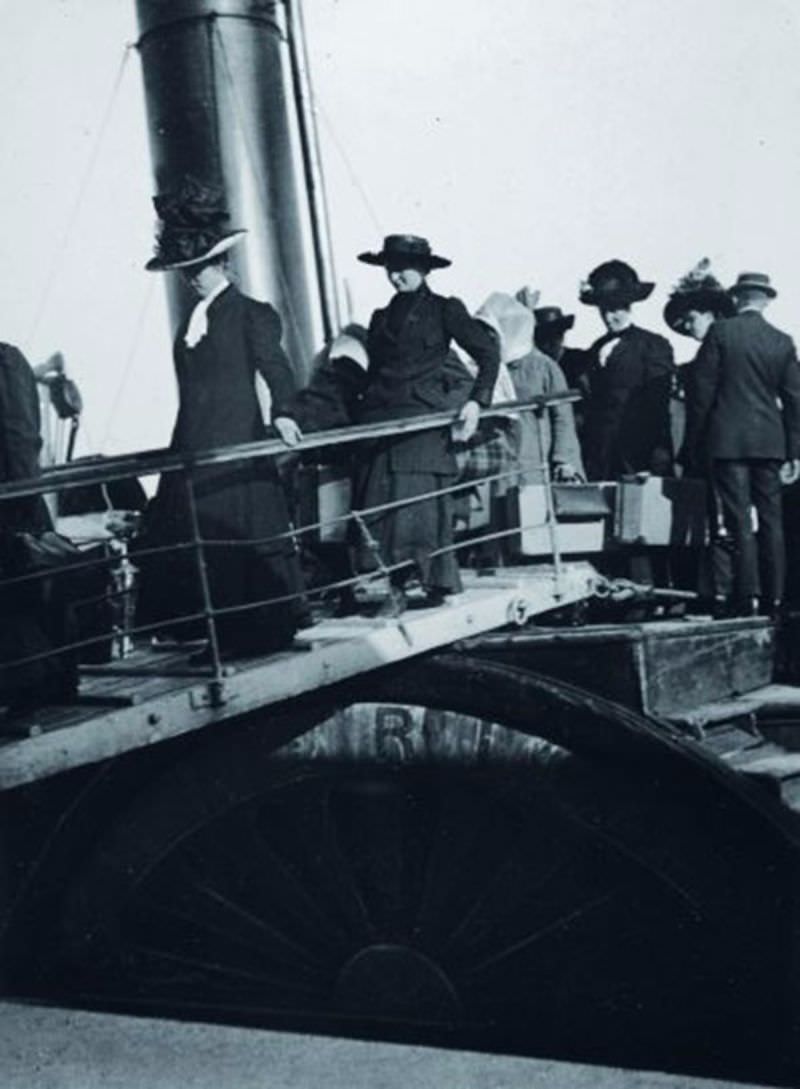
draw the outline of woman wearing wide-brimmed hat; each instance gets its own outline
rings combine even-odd
[[[733,316],[737,310],[730,294],[710,271],[710,261],[705,257],[675,284],[662,313],[666,324],[674,331],[702,342],[714,321],[720,318]]]
[[[449,266],[451,261],[432,252],[429,241],[416,235],[387,235],[380,251],[359,254],[361,262],[384,268],[395,293],[388,306],[373,312],[367,336],[368,367],[359,414],[360,422],[376,422],[451,409],[459,413],[458,439],[466,440],[474,434],[480,406],[489,406],[499,364],[498,346],[487,327],[473,319],[460,299],[435,294],[426,284],[429,272]],[[385,564],[412,563],[393,575],[395,609],[403,606],[402,589],[415,570],[431,602],[462,588],[455,553],[431,554],[452,544],[452,502],[450,494],[413,502],[415,497],[452,485],[457,473],[449,429],[436,429],[376,443],[354,473],[354,506],[362,510],[407,499],[403,506],[368,516],[367,524]],[[453,340],[477,363],[477,377],[465,383],[463,368],[454,369],[449,349]],[[376,567],[376,556],[362,539],[357,550],[357,562],[362,571]]]
[[[230,228],[221,190],[187,176],[176,192],[155,197],[154,204],[161,220],[156,253],[146,266],[151,271],[174,271],[183,276],[199,300],[178,329],[173,348],[180,405],[171,443],[174,450],[185,452],[260,440],[267,434],[255,386],[256,375],[261,373],[271,393],[272,426],[288,446],[301,436],[290,412],[296,386],[291,365],[281,345],[281,318],[271,306],[244,296],[227,278],[226,253],[242,241],[245,231]],[[242,545],[208,546],[205,557],[214,607],[231,607],[297,592],[301,581],[291,539],[265,540],[289,531],[288,510],[276,470],[269,458],[197,469],[194,474],[198,516],[202,538],[242,541]],[[231,654],[268,652],[292,641],[298,613],[284,602],[275,607],[266,606],[218,617],[217,626],[221,650]],[[145,568],[143,581],[144,619],[156,621],[171,614],[202,611],[196,575],[186,552]],[[179,474],[164,474],[146,524],[150,538],[161,544],[191,538],[184,482]]]
[[[611,260],[596,267],[581,288],[580,302],[598,308],[607,332],[588,349],[590,359],[586,374],[588,393],[585,409],[583,437],[585,463],[590,479],[613,479],[623,474],[645,471],[668,474],[672,467],[672,446],[670,422],[670,395],[674,372],[673,349],[666,338],[640,328],[633,323],[632,306],[650,296],[655,285],[651,282],[641,281],[633,268],[622,260]]]

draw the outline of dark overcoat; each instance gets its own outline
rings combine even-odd
[[[230,285],[208,307],[208,331],[192,349],[184,343],[187,321],[177,331],[174,353],[180,405],[170,448],[183,453],[261,440],[267,433],[255,387],[256,375],[260,372],[270,389],[273,417],[289,414],[296,387],[291,365],[281,345],[281,320],[270,304],[254,301]],[[248,548],[207,545],[206,554],[214,606],[222,607],[289,593],[296,588],[296,577],[285,569],[293,557],[293,543],[286,535],[290,523],[284,495],[273,460],[263,458],[244,463],[232,463],[195,470],[194,479],[201,538],[249,542]],[[164,474],[147,523],[147,543],[163,543],[189,539],[190,525],[185,486],[182,474]],[[181,576],[162,588],[171,600],[167,613],[191,610],[198,606],[196,577],[185,561],[180,564]],[[160,619],[158,604],[151,593],[145,593],[142,619]],[[255,614],[240,614],[241,628],[259,619]],[[283,615],[291,613],[284,603]]]
[[[370,322],[367,341],[369,364],[359,416],[361,422],[373,422],[459,408],[470,398],[484,407],[490,404],[499,364],[499,349],[488,327],[472,318],[459,298],[437,295],[424,284],[409,300],[397,294],[388,307],[375,311]],[[454,460],[447,431],[433,431],[392,444],[390,464],[392,470],[454,472]],[[479,371],[473,382],[464,382],[464,368],[450,357],[449,348],[453,339],[476,362]],[[394,311],[402,305],[408,311],[396,322]]]
[[[42,444],[40,433],[41,424],[38,392],[33,371],[21,351],[11,344],[0,344],[0,483],[35,478],[40,474],[39,457]],[[27,497],[0,503],[0,526],[9,529],[34,531],[50,528],[50,520],[43,499],[39,497]]]
[[[630,325],[618,338],[603,366],[599,351],[614,337],[607,335],[597,340],[588,351],[590,361],[584,377],[588,395],[583,408],[584,423],[582,436],[585,463],[589,479],[613,479],[622,474],[653,470],[655,451],[663,451],[671,460],[670,398],[675,369],[672,347],[665,337]]]
[[[759,459],[785,460],[800,457],[800,369],[792,338],[774,327],[757,311],[746,311],[738,316],[715,322],[704,339],[692,368],[691,379],[687,391],[687,414],[686,435],[680,459],[686,464],[698,464],[701,449],[711,458],[736,460]]]
[[[46,701],[50,697],[59,698],[73,691],[77,676],[74,654],[56,653],[56,648],[75,639],[69,605],[70,585],[65,577],[2,586],[3,575],[18,575],[14,535],[24,532],[36,535],[53,527],[45,502],[40,495],[0,502],[0,704],[8,700]],[[34,374],[23,354],[13,345],[0,344],[0,484],[40,476],[39,456],[41,447],[39,398]],[[2,663],[26,658],[34,659],[4,670]]]
[[[208,311],[208,331],[195,347],[189,349],[184,342],[186,323],[178,330],[174,350],[179,396],[179,409],[171,444],[172,449],[185,452],[261,440],[267,433],[256,391],[256,374],[260,372],[270,390],[273,417],[289,414],[296,387],[292,367],[281,345],[281,318],[271,306],[244,296],[232,285],[213,301]],[[198,510],[203,536],[257,539],[286,531],[288,520],[286,505],[273,462],[269,458],[242,465],[230,464],[198,470],[196,476]],[[260,546],[263,550],[287,552],[291,545],[286,540]]]
[[[387,307],[374,312],[368,331],[367,346],[369,364],[359,411],[360,422],[376,422],[461,408],[470,398],[485,406],[490,404],[499,364],[499,345],[488,327],[470,317],[462,301],[437,295],[424,284],[411,296],[397,293]],[[367,522],[384,564],[413,562],[425,586],[451,592],[461,588],[456,554],[446,551],[431,559],[431,554],[452,544],[452,501],[450,493],[422,501],[414,498],[453,484],[457,469],[448,427],[383,441],[363,452],[354,476],[353,504],[361,510],[404,501],[404,505],[368,517]],[[479,368],[474,380],[449,350],[453,339],[471,356]],[[361,570],[375,567],[375,550],[361,541],[356,560]]]

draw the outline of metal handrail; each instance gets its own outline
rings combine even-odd
[[[127,634],[145,634],[179,622],[206,621],[212,664],[211,696],[221,694],[222,672],[215,620],[222,615],[243,613],[267,605],[282,603],[356,584],[412,565],[410,560],[382,567],[378,573],[361,574],[309,591],[299,591],[264,600],[217,608],[212,603],[206,568],[205,548],[225,544],[252,544],[257,542],[204,540],[200,533],[195,503],[194,478],[197,468],[271,456],[396,437],[454,424],[456,417],[452,412],[438,412],[377,423],[316,432],[289,448],[278,438],[198,452],[148,451],[78,465],[72,464],[44,471],[39,478],[0,486],[0,501],[8,500],[123,478],[160,472],[183,472],[192,524],[192,539],[143,550],[141,554],[194,550],[203,610],[133,627]],[[518,475],[518,467],[415,496],[325,520],[354,519],[364,533],[364,517],[437,496],[471,488],[482,481],[490,482]],[[538,414],[550,406],[577,401],[581,396],[573,390],[518,402],[508,402],[480,410],[480,419],[513,417],[525,410]],[[118,555],[96,560],[68,563],[58,570],[34,572],[0,580],[0,586],[70,574],[80,569],[119,562]],[[107,641],[108,633],[0,664],[0,673],[31,662]],[[320,522],[307,526],[293,527],[271,539],[292,537],[321,527]],[[502,538],[534,526],[526,526],[498,532],[479,539]],[[468,541],[435,551],[434,556],[470,547],[473,542]],[[548,492],[551,482],[545,464],[542,477]],[[122,596],[130,591],[124,590],[110,596]],[[553,520],[550,509],[545,524]]]
[[[18,498],[132,477],[194,469],[263,457],[290,454],[377,439],[397,437],[442,426],[450,426],[457,420],[457,413],[450,411],[398,418],[382,422],[329,429],[311,433],[291,448],[276,438],[198,451],[185,452],[161,448],[129,454],[118,455],[86,463],[75,463],[46,469],[37,477],[0,485],[0,500]],[[514,416],[523,411],[539,411],[556,405],[577,402],[582,395],[574,389],[517,402],[508,402],[481,409],[480,419]]]

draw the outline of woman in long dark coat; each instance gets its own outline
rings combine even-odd
[[[288,446],[297,442],[301,434],[288,409],[297,389],[290,363],[281,346],[281,320],[272,306],[243,296],[225,275],[225,252],[241,238],[242,231],[224,231],[220,225],[226,214],[205,197],[215,211],[213,221],[190,184],[178,203],[185,224],[188,212],[198,220],[194,226],[176,225],[170,219],[172,204],[155,203],[165,220],[156,256],[147,265],[151,270],[178,269],[201,300],[176,332],[174,355],[179,395],[179,410],[171,445],[176,451],[187,452],[261,440],[267,435],[255,387],[256,374],[261,374],[270,390],[273,427]],[[193,475],[200,534],[204,540],[242,541],[242,545],[206,545],[205,555],[213,607],[219,610],[297,593],[301,583],[284,494],[273,461],[264,458],[196,469]],[[296,629],[297,609],[287,600],[218,617],[217,624],[220,648],[231,653],[262,653],[289,644]],[[159,605],[164,616],[202,611],[195,560],[190,552],[166,561],[150,565],[151,586],[144,585],[144,619],[158,619]],[[148,543],[167,543],[191,538],[190,514],[184,474],[164,474],[148,522]]]
[[[426,239],[408,235],[388,235],[380,252],[359,254],[359,261],[384,267],[396,293],[388,306],[373,313],[366,340],[369,363],[359,414],[360,422],[378,422],[450,409],[459,410],[458,439],[466,442],[476,430],[480,406],[489,406],[499,364],[499,349],[489,329],[471,317],[460,299],[434,294],[425,281],[431,269],[447,267],[451,261],[433,254]],[[356,554],[360,570],[412,561],[392,576],[398,608],[403,605],[399,591],[415,570],[431,602],[462,588],[455,553],[431,554],[452,544],[452,495],[442,495],[367,516],[365,521],[379,554],[362,535]],[[362,510],[414,497],[452,485],[457,473],[449,429],[438,429],[380,441],[363,453],[364,460],[355,471],[353,507]],[[457,373],[448,350],[454,339],[478,364],[477,378],[465,382],[464,373]]]

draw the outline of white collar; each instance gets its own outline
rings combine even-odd
[[[210,293],[198,301],[191,313],[184,336],[184,343],[189,348],[194,348],[206,334],[208,330],[208,309],[216,298],[231,285],[229,280],[223,279]]]

